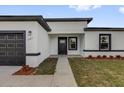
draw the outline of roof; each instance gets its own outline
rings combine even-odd
[[[124,31],[124,28],[119,28],[107,27],[86,27],[88,28],[84,28],[84,31]]]
[[[91,22],[93,18],[46,18],[44,19],[48,22],[62,22],[75,21],[87,21],[89,24],[90,20]]]
[[[47,24],[42,16],[38,15],[25,15],[27,16],[23,15],[25,16],[21,15],[18,15],[14,16],[16,15],[12,16],[5,16],[7,15],[3,16],[4,15],[0,16],[0,21],[36,21],[47,31],[51,31],[51,29],[48,24]]]

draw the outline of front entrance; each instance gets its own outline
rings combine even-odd
[[[16,65],[20,66],[21,65],[25,65],[25,32],[21,31],[17,33],[18,32],[12,32],[8,31],[10,32],[6,32],[2,31],[4,32],[0,32],[0,65]]]
[[[58,54],[66,55],[67,53],[67,37],[58,37]]]

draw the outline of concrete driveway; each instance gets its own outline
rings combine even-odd
[[[54,84],[52,84],[53,80],[53,75],[11,75],[15,72],[17,71],[22,67],[20,66],[0,66],[0,87],[50,87]]]
[[[11,76],[14,72],[18,71],[21,67],[22,66],[0,66],[0,77],[5,76]]]
[[[0,87],[51,87],[53,84],[52,85],[53,81],[53,75],[26,75],[28,76],[22,75],[15,75],[11,76],[8,76],[0,77]]]

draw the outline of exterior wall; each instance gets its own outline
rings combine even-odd
[[[41,52],[41,53],[43,52],[38,50],[40,50],[38,47],[39,42],[38,44],[39,37],[38,39],[39,35],[38,31],[39,32],[41,31],[43,34],[40,33],[40,37],[43,37],[45,32],[45,36],[47,32],[43,30],[42,27],[40,27],[41,29],[39,29],[39,25],[36,21],[23,21],[21,22],[13,21],[9,22],[5,21],[2,22],[1,20],[0,25],[0,29],[1,31],[8,30],[6,31],[16,30],[14,31],[22,30],[26,31],[26,53],[30,54],[35,53]],[[38,65],[39,61],[38,57],[36,56],[26,56],[26,64],[33,67]],[[28,35],[28,31],[32,31],[32,35],[30,36]],[[43,38],[41,38],[41,43],[43,42]],[[44,59],[44,56],[41,58]],[[45,42],[45,39],[44,40]]]
[[[80,55],[84,56],[84,52],[85,53],[83,50],[85,46],[85,38],[84,37],[85,35],[84,34],[80,36]]]
[[[49,45],[50,41],[49,43],[49,38],[48,34],[46,30],[43,29],[45,28],[42,28],[37,22],[38,26],[38,41],[37,39],[38,52],[42,53],[38,56],[38,60],[36,65],[38,65],[45,59],[49,56]]]
[[[71,33],[69,34],[75,33],[76,34],[80,33],[84,33],[84,27],[87,27],[87,22],[83,21],[85,22],[81,21],[82,22],[47,22],[50,27],[51,27],[52,31],[47,34],[61,34],[66,33],[64,34],[69,33],[67,34]]]
[[[85,46],[84,50],[99,50],[99,34],[111,34],[111,50],[116,50],[116,52],[114,51],[100,52],[101,51],[93,52],[85,52],[85,56],[91,55],[95,56],[100,55],[107,55],[107,56],[111,55],[116,56],[114,55],[119,55],[124,56],[124,52],[122,51],[117,51],[120,50],[124,50],[124,42],[123,44],[124,40],[124,32],[122,31],[86,31],[85,34]]]
[[[82,37],[83,37],[83,34],[81,34],[79,35],[79,34],[74,34],[74,35],[73,34],[70,35],[70,34],[64,34],[64,35],[49,35],[50,38],[50,55],[58,55],[58,37],[77,37],[78,40],[77,40],[78,45],[77,45],[77,50],[67,50],[67,53],[68,55],[82,55],[82,53],[83,51],[80,51],[83,50],[83,45],[82,45],[83,43],[80,42],[84,40],[82,40],[83,38]],[[68,40],[67,40],[67,49],[68,49]],[[68,38],[67,39],[68,39]]]

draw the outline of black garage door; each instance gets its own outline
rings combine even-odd
[[[10,32],[12,33],[8,32],[0,32],[0,65],[16,65],[20,66],[21,65],[25,65],[25,33],[23,32],[14,33]]]

